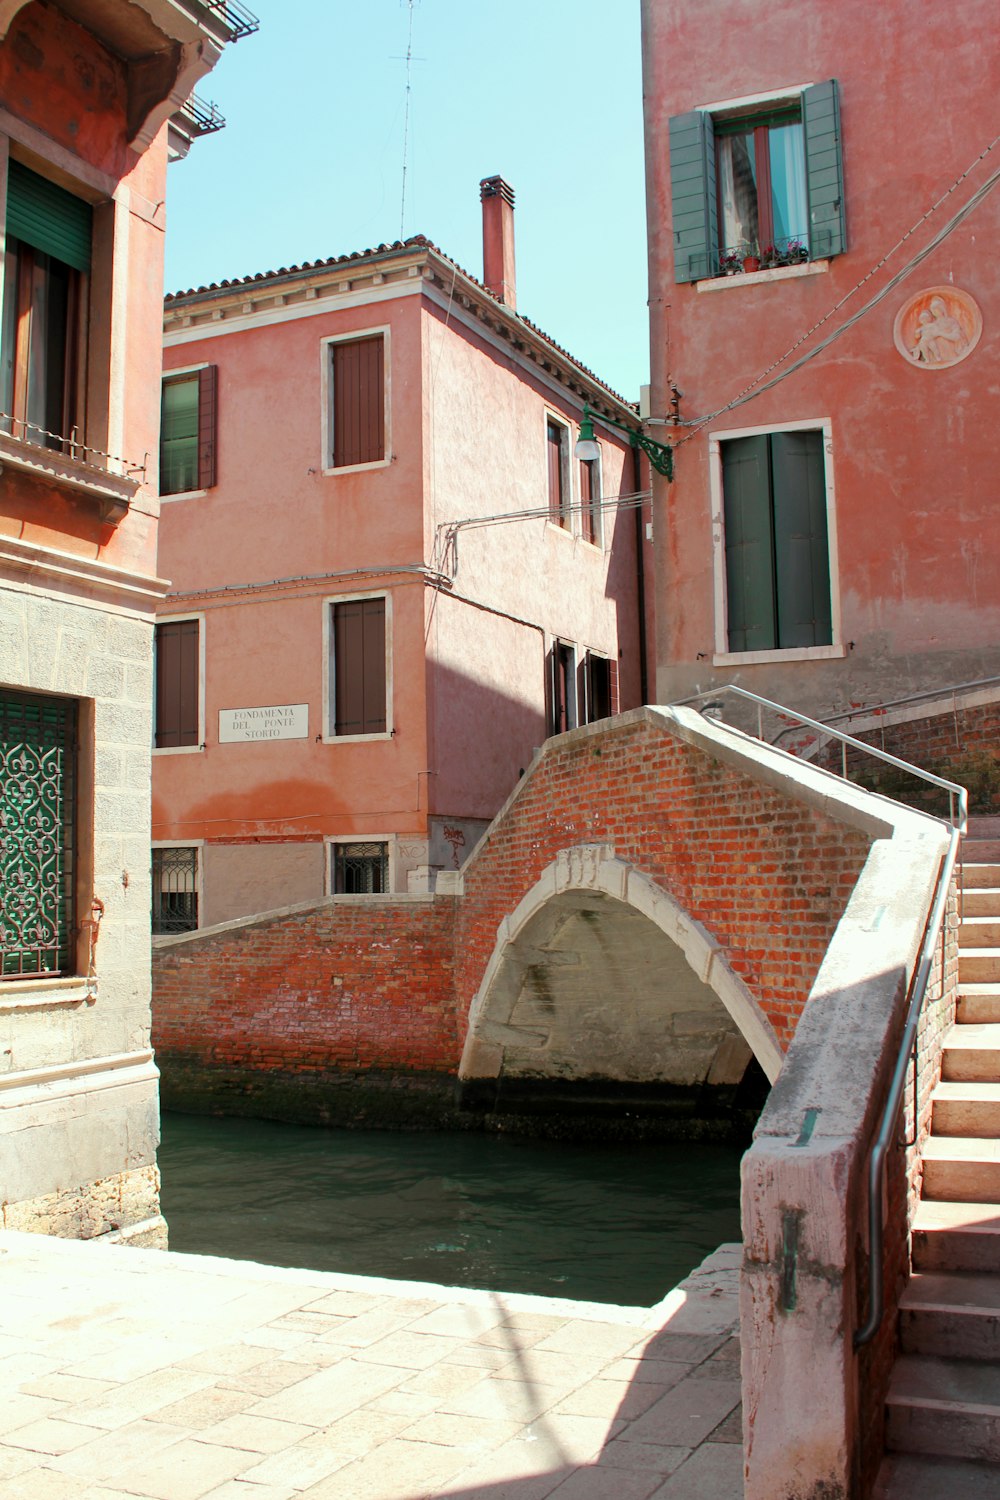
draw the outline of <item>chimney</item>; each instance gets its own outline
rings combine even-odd
[[[485,178],[480,184],[483,215],[484,286],[503,303],[515,311],[516,303],[513,209],[514,205],[514,191],[500,176]]]

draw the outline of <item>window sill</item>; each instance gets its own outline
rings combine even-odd
[[[337,735],[323,734],[322,743],[332,745],[352,744],[391,741],[395,736],[395,732],[392,728],[384,732],[353,735]]]
[[[9,469],[78,493],[98,503],[102,521],[117,525],[125,515],[139,488],[139,480],[118,476],[79,460],[0,432],[0,472]]]
[[[161,503],[165,503],[175,501],[180,501],[195,498],[204,498],[208,496],[209,491],[204,488],[185,491],[159,495]]]
[[[830,265],[829,258],[799,264],[721,276],[699,280],[694,283],[698,293],[726,290],[748,285],[797,279],[827,272]]]
[[[201,753],[207,748],[203,742],[195,745],[170,747],[152,747],[152,755],[155,756]]]
[[[722,652],[713,654],[712,666],[749,665],[821,660],[842,659],[847,655],[847,648],[843,643],[819,646],[742,652]]]
[[[391,455],[381,460],[361,464],[338,466],[325,466],[321,471],[324,477],[330,477],[342,475],[362,473],[387,468],[391,465],[392,460]]]
[[[571,542],[578,540],[569,524],[565,525],[550,517],[546,517],[546,531],[553,532],[559,534]]]
[[[0,1014],[29,1009],[51,1008],[82,1004],[90,999],[86,979],[82,977],[53,976],[35,979],[9,980],[0,981]]]

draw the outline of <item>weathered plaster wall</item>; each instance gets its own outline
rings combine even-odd
[[[1000,309],[998,257],[982,253],[995,221],[988,201],[943,241],[904,283],[822,354],[772,389],[681,438],[673,487],[657,481],[656,522],[658,701],[670,702],[721,677],[813,713],[894,699],[910,691],[969,680],[1000,670],[1000,556],[991,541],[996,482],[988,404],[996,392],[996,348],[987,333],[964,362],[937,372],[908,365],[893,344],[893,321],[903,301],[926,286],[955,285],[974,296],[990,329]],[[890,4],[873,9],[857,0],[820,7],[806,15],[790,0],[751,11],[744,0],[726,0],[709,8],[643,0],[653,411],[660,417],[668,410],[670,380],[683,389],[682,417],[696,421],[731,401],[841,302],[982,151],[993,135],[995,88],[981,51],[995,19],[989,0],[959,0],[947,9]],[[744,99],[831,77],[839,80],[848,247],[817,274],[766,282],[744,274],[707,293],[673,281],[668,118],[717,101]],[[738,662],[713,670],[715,600],[709,467],[709,433],[826,418],[832,420],[831,462],[836,491],[836,589],[841,603],[843,656],[840,660]],[[991,168],[985,160],[927,224],[823,328],[826,333],[849,317],[982,185]],[[915,57],[934,57],[957,107],[937,113],[929,130],[927,90]]]
[[[204,845],[202,853],[205,897],[198,912],[203,926],[212,926],[267,908],[267,903],[277,894],[283,907],[321,900],[324,895],[325,851],[322,841],[223,844],[219,842]]]

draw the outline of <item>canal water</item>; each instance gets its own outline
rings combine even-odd
[[[341,1131],[249,1120],[164,1114],[160,1155],[163,1211],[169,1224],[170,1249],[321,1270],[645,1306],[654,1304],[722,1242],[740,1238],[738,1147],[683,1142],[580,1144],[491,1135]]]

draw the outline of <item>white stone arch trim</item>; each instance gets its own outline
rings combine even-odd
[[[733,971],[721,945],[702,924],[688,915],[674,898],[643,873],[616,856],[612,845],[582,844],[561,851],[511,913],[498,924],[496,942],[470,1010],[468,1030],[459,1068],[459,1079],[493,1077],[498,1074],[513,996],[505,1014],[490,1006],[491,994],[509,956],[510,947],[529,923],[554,897],[569,891],[590,890],[607,896],[642,914],[679,947],[697,977],[711,988],[732,1018],[772,1084],[780,1070],[783,1054],[771,1023],[745,983]]]

